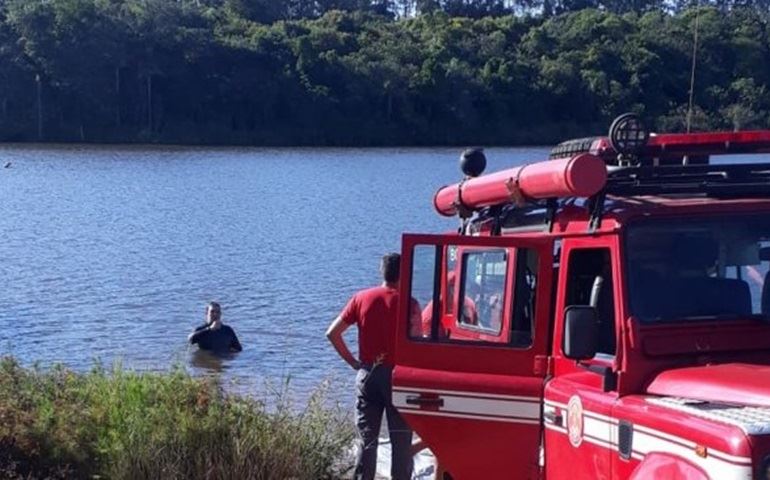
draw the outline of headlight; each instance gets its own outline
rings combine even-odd
[[[609,140],[613,148],[620,154],[625,156],[638,154],[641,149],[646,145],[649,139],[649,133],[646,129],[637,115],[632,113],[626,113],[616,118],[611,125],[609,133]]]

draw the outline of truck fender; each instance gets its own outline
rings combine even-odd
[[[657,479],[678,480],[709,480],[709,476],[699,467],[680,457],[664,453],[650,453],[644,457],[642,461],[632,473],[629,480]]]

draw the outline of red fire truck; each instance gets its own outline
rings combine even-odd
[[[395,336],[396,351],[392,401],[453,479],[770,479],[770,163],[747,163],[743,154],[770,153],[770,131],[648,135],[638,118],[627,114],[616,119],[607,137],[567,142],[554,149],[552,159],[483,176],[485,162],[482,151],[468,151],[463,160],[464,181],[438,190],[433,204],[440,214],[459,217],[458,233],[443,235],[403,235],[401,299],[417,299],[423,311],[419,320],[404,300]],[[727,165],[714,156],[742,154]]]

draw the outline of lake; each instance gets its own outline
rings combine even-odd
[[[87,370],[98,362],[108,367],[117,361],[127,368],[156,371],[180,365],[197,375],[220,375],[228,389],[261,396],[266,383],[276,388],[289,378],[290,389],[304,396],[323,382],[331,381],[333,398],[351,402],[353,375],[324,338],[325,329],[355,290],[379,283],[378,260],[385,251],[399,251],[402,232],[438,233],[456,228],[456,220],[439,217],[432,208],[432,196],[440,186],[460,180],[459,149],[285,149],[45,146],[0,145],[0,165],[12,161],[11,167],[0,171],[0,275],[5,283],[0,298],[0,354],[14,354],[26,365],[49,366],[60,362],[76,370]],[[195,354],[186,344],[186,334],[203,321],[205,305],[214,299],[223,305],[223,320],[236,329],[245,350],[231,359],[217,362]],[[547,158],[545,148],[487,149],[488,171]]]

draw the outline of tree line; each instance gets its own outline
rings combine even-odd
[[[0,141],[144,142],[271,145],[363,145],[512,144],[549,143],[573,136],[604,133],[614,115],[636,110],[658,130],[684,130],[688,107],[696,22],[698,35],[692,122],[694,129],[742,129],[770,127],[770,41],[768,35],[770,0],[702,0],[699,5],[659,0],[83,0],[0,0]]]

